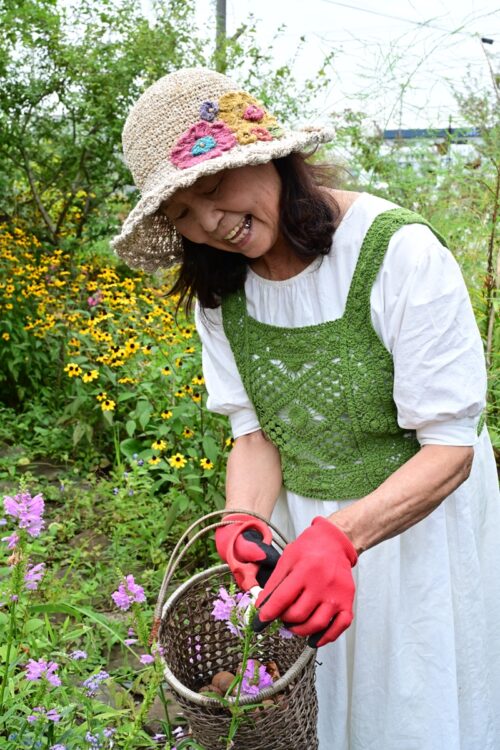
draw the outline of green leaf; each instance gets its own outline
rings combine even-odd
[[[125,428],[127,433],[131,438],[134,434],[137,426],[135,420],[129,419],[126,423]]]
[[[73,446],[75,446],[79,443],[83,436],[87,434],[87,423],[78,421],[75,426],[73,432]]]
[[[36,618],[31,618],[26,621],[24,625],[24,630],[26,634],[31,633],[39,629],[45,625],[44,621],[40,619]]]
[[[209,435],[205,435],[203,439],[203,448],[206,456],[212,463],[216,462],[220,454],[220,450],[218,446],[213,437]]]
[[[120,442],[120,447],[121,451],[127,458],[131,458],[135,453],[139,454],[142,448],[142,443],[139,439],[135,438],[129,438]]]
[[[105,616],[98,613],[85,607],[76,605],[71,605],[64,602],[51,603],[31,605],[28,609],[34,614],[57,614],[64,613],[79,619],[83,617],[87,618],[101,627],[110,634],[134,655],[135,653],[124,641],[121,635],[109,623]]]

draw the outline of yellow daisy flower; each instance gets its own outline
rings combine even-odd
[[[160,458],[160,457],[153,455],[148,461],[149,464],[151,465],[155,465],[159,463],[161,459]]]
[[[200,461],[200,465],[203,469],[208,471],[209,470],[213,469],[214,465],[210,460],[206,458],[202,458]]]
[[[165,367],[163,369],[162,367],[161,373],[166,376],[168,376],[172,374],[171,368]]]
[[[86,383],[91,382],[99,377],[99,371],[94,369],[89,372],[82,375],[82,381]]]
[[[3,334],[2,332],[2,339],[6,341],[9,341],[10,337],[10,334],[8,332],[4,332]]]
[[[170,419],[173,415],[172,411],[168,410],[161,412],[161,418],[166,420]]]
[[[165,450],[167,446],[167,442],[165,440],[161,439],[160,440],[156,440],[152,443],[151,447],[156,450],[160,451],[164,451]]]
[[[101,409],[104,411],[112,411],[114,410],[116,405],[114,401],[106,398],[106,399],[101,402]]]
[[[226,439],[225,443],[226,447],[232,447],[234,444],[234,438],[232,437],[230,437]]]
[[[76,377],[81,375],[83,371],[79,365],[75,363],[70,363],[63,369],[67,373],[69,377]]]
[[[185,427],[182,434],[184,438],[192,438],[194,435],[194,431],[187,427]]]
[[[195,385],[201,386],[204,385],[205,381],[204,377],[201,375],[196,375],[196,376],[192,378],[192,384]]]
[[[184,456],[179,453],[177,453],[169,457],[168,461],[172,468],[183,468],[187,462]]]
[[[198,392],[193,392],[193,394],[191,396],[192,399],[195,403],[199,403],[201,400],[201,394]]]

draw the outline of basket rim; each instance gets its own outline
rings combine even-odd
[[[316,655],[316,649],[306,646],[293,664],[272,686],[261,690],[256,696],[241,696],[238,702],[239,705],[248,705],[254,703],[259,703],[268,698],[272,697],[286,688],[303,670]],[[174,691],[184,698],[200,706],[225,708],[219,700],[195,692],[186,687],[173,673],[170,668],[165,655],[160,655],[164,668],[164,676],[166,681]],[[225,564],[210,567],[196,574],[183,583],[172,593],[163,606],[161,617],[160,632],[163,626],[164,619],[169,613],[177,602],[191,586],[204,580],[217,573],[230,572],[230,567]],[[225,699],[231,704],[236,704],[236,696]]]

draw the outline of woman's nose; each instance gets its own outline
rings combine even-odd
[[[223,216],[223,211],[217,208],[213,202],[213,201],[202,199],[198,201],[196,209],[197,218],[200,225],[207,233],[212,234],[216,231]]]

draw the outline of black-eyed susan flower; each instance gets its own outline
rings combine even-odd
[[[193,392],[191,396],[192,400],[196,403],[199,403],[201,400],[201,394],[198,392]]]
[[[183,437],[190,439],[191,438],[194,436],[194,431],[189,428],[190,427],[185,427],[182,433]]]
[[[156,465],[160,462],[161,458],[155,455],[153,455],[148,461],[149,464],[152,465]]]
[[[136,340],[132,339],[125,343],[125,352],[130,355],[135,353],[140,350],[140,345]]]
[[[194,353],[196,350],[194,346],[189,346],[191,347],[187,347],[184,351],[185,353],[190,354]]]
[[[186,384],[182,386],[182,390],[188,394],[191,394],[193,391],[192,387],[190,385]]]
[[[94,369],[89,372],[83,374],[82,377],[82,381],[86,383],[91,382],[99,377],[99,371]]]
[[[233,447],[234,443],[234,438],[232,437],[230,437],[226,439],[225,442],[226,447]]]
[[[208,458],[202,458],[200,461],[200,465],[202,469],[207,470],[207,471],[213,469],[214,465]]]
[[[201,386],[204,385],[205,381],[204,377],[199,374],[194,377],[193,376],[192,381],[191,381],[193,385]]]
[[[112,411],[114,410],[116,405],[114,401],[106,398],[106,399],[101,402],[101,407],[102,411]]]
[[[4,332],[3,334],[2,332],[2,339],[6,341],[9,341],[10,339],[10,334],[8,332]]]
[[[164,410],[160,415],[162,419],[167,420],[171,418],[172,418],[173,414],[172,411],[168,410]]]
[[[64,369],[64,370],[68,375],[70,377],[77,377],[81,375],[83,371],[82,370],[82,369],[78,364],[74,363],[69,363]]]
[[[182,367],[183,361],[184,360],[180,357],[177,357],[175,361],[175,366],[178,368]]]
[[[187,461],[183,455],[179,453],[176,453],[169,457],[168,462],[172,468],[182,468],[186,465]]]
[[[164,451],[167,447],[167,443],[164,439],[160,439],[154,441],[151,446],[154,450],[160,451]]]
[[[186,394],[185,392],[181,390],[177,390],[174,394],[176,398],[183,398],[187,395]]]
[[[168,376],[172,374],[172,372],[170,368],[169,367],[165,367],[163,368],[162,368],[161,372],[163,375]]]
[[[153,346],[150,344],[149,344],[142,347],[142,352],[146,355],[151,355],[153,352]]]

